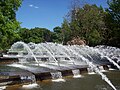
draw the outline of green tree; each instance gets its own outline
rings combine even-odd
[[[119,25],[120,25],[120,0],[108,0],[108,2],[109,8],[107,10],[112,17],[112,19],[115,21],[113,22]]]
[[[18,32],[19,36],[20,36],[19,40],[24,42],[29,43],[29,40],[28,40],[30,37],[30,30],[26,28],[21,28]]]
[[[101,6],[99,7],[95,6],[97,5],[92,5],[86,4],[83,8],[79,14],[79,17],[81,18],[79,18],[82,24],[82,28],[80,34],[81,32],[81,36],[83,36],[89,43],[89,45],[96,45],[101,43],[103,39],[102,33],[105,29],[106,27],[104,21],[104,17],[105,13]]]
[[[23,0],[0,0],[0,42],[1,40],[0,45],[0,49],[4,49],[10,46],[13,42],[19,38],[19,34],[18,36],[17,32],[18,31],[20,27],[20,23],[16,20],[16,12],[21,5],[22,1]]]
[[[99,7],[95,6],[97,5],[92,5],[86,4],[82,7],[77,7],[75,10],[75,8],[71,10],[70,11],[67,16],[66,20],[63,22],[63,26],[62,26],[65,33],[65,35],[64,36],[68,38],[64,40],[67,40],[64,42],[66,42],[72,38],[72,37],[76,37],[78,36],[88,41],[86,42],[89,42],[89,45],[96,45],[101,43],[103,39],[103,35],[102,34],[106,27],[104,22],[105,12],[101,6]],[[68,34],[70,35],[67,35]]]
[[[52,40],[52,32],[49,30],[45,28],[41,28],[43,29],[43,37],[44,41],[42,42],[51,42]]]
[[[62,24],[62,28],[63,40],[63,44],[64,44],[68,43],[66,42],[72,39],[71,34],[72,36],[72,32],[70,28],[69,22],[65,19],[64,20]]]
[[[107,27],[106,31],[108,35],[109,35],[107,41],[106,39],[106,44],[114,46],[120,47],[120,0],[108,0],[109,9],[108,7],[106,10],[106,12],[107,14],[105,18],[106,25]]]
[[[62,28],[58,26],[54,28],[53,31],[52,36],[52,40],[53,42],[62,43],[63,39],[63,37]]]
[[[49,32],[51,31],[45,28],[42,28],[36,27],[31,29],[23,28],[21,30],[20,29],[18,33],[20,37],[20,40],[26,42],[27,43],[31,42],[38,43],[48,41],[46,42],[52,41],[52,32]]]

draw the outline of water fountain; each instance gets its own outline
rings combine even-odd
[[[0,90],[5,90],[6,88],[6,86],[2,86],[1,85]]]
[[[68,47],[69,49],[70,51],[71,49],[71,53],[72,52],[79,57],[83,59],[81,60],[84,60],[90,67],[91,68],[98,74],[102,77],[102,79],[106,81],[114,90],[117,90],[111,82],[106,76],[107,75],[105,75],[101,72],[100,71],[96,66],[97,65],[95,65],[87,59],[85,58],[81,55]]]
[[[44,46],[41,44],[38,45],[38,46],[40,50],[40,46],[41,47],[48,52],[51,57],[52,57],[56,64],[57,62],[58,66],[60,66],[58,61],[56,59],[52,53],[53,52],[48,51],[50,50],[48,49]]]
[[[100,66],[98,67],[101,72],[106,72],[106,69],[105,71],[103,66]]]
[[[101,68],[103,71],[103,67],[100,65],[107,65],[112,63],[120,69],[120,67],[116,62],[112,60],[114,58],[108,55],[110,54],[102,53],[100,53],[105,51],[99,51],[102,50],[97,47],[95,48],[87,46],[77,46],[79,45],[68,46],[70,45],[66,46],[61,44],[53,43],[47,43],[49,42],[36,44],[35,43],[31,43],[27,44],[23,42],[17,42],[13,44],[9,50],[7,55],[3,55],[3,57],[12,58],[18,58],[19,60],[19,62],[18,63],[7,65],[10,66],[22,69],[28,71],[26,72],[31,72],[33,76],[25,77],[27,76],[20,76],[20,79],[23,80],[32,80],[33,85],[35,82],[36,84],[36,77],[42,81],[44,76],[49,77],[47,76],[52,76],[53,81],[55,81],[55,79],[60,79],[64,81],[66,81],[62,79],[62,74],[63,76],[67,75],[66,72],[67,69],[67,73],[71,74],[71,72],[74,76],[75,77],[81,76],[80,73],[83,70],[89,69],[86,71],[90,72],[94,72],[101,76],[103,80],[107,82],[114,90],[116,90],[116,89],[111,82],[101,71]],[[14,56],[14,53],[18,53],[16,54]],[[119,59],[118,56],[117,59]],[[34,79],[33,77],[34,75]]]
[[[60,72],[51,72],[52,80],[54,82],[61,82],[59,81],[65,82],[64,78],[63,80],[62,77],[62,73]]]
[[[88,69],[87,67],[88,73],[89,74],[95,74],[94,70],[93,69],[89,67]]]
[[[35,75],[30,75],[32,76],[20,76],[20,77],[22,81],[25,80],[31,80],[31,83],[26,85],[24,85],[21,87],[27,89],[30,88],[28,89],[34,88],[39,86],[36,81]]]
[[[74,76],[72,77],[76,78],[80,78],[81,77],[79,69],[74,69],[76,70],[72,70],[72,72]]]
[[[100,52],[99,53],[101,52],[102,57],[105,58],[106,58],[112,63],[120,70],[120,66],[116,63],[119,63],[120,61],[120,49],[115,47],[106,46],[102,45],[98,46],[97,46],[94,48],[99,50],[96,50]]]
[[[22,81],[25,80],[30,80],[32,84],[33,83],[36,83],[36,80],[35,75],[30,75],[32,76],[20,76],[20,78]]]

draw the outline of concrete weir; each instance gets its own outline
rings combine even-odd
[[[51,79],[52,81],[52,77],[51,73],[60,72],[61,72],[62,76],[63,77],[70,76],[74,76],[73,72],[71,71],[74,70],[79,70],[79,74],[81,75],[85,73],[89,73],[88,68],[89,68],[88,65],[80,65],[65,67],[59,66],[61,67],[57,66],[54,66],[54,68],[50,68],[41,66],[31,65],[26,65],[24,64],[22,65],[18,63],[13,63],[15,64],[7,64],[7,66],[4,66],[3,64],[2,70],[0,67],[0,70],[3,72],[0,72],[0,85],[12,85],[17,84],[28,83],[32,83],[33,79],[32,76],[35,76],[36,81],[41,81]],[[106,65],[102,65],[103,69],[105,70],[109,70],[109,67]],[[3,70],[6,68],[8,70]]]
[[[43,80],[52,79],[51,72],[48,71],[39,72],[35,72],[37,73],[30,71],[32,72],[25,70],[21,71],[23,72],[18,71],[20,72],[15,71],[17,72],[1,72],[0,75],[0,84],[8,84],[8,85],[21,83],[30,82],[31,82],[31,79],[27,77],[30,76],[35,75],[36,80],[42,81]],[[73,69],[68,69],[70,70],[53,70],[52,72],[61,72],[63,77],[65,76],[69,76],[73,75],[72,70]],[[80,72],[80,74],[85,73],[87,73],[87,71],[88,73],[87,68],[79,68]],[[20,78],[23,77],[24,77],[24,79]]]

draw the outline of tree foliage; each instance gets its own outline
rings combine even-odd
[[[120,0],[108,0],[108,2],[109,8],[106,9],[106,13],[107,13],[105,20],[106,26],[107,28],[107,32],[106,30],[107,34],[107,38],[108,37],[106,45],[107,44],[108,45],[120,47]]]
[[[72,34],[69,23],[65,18],[62,24],[62,30],[63,34],[62,32],[63,36],[63,43],[66,44],[67,42],[68,41],[72,39],[71,34],[72,36]]]
[[[41,28],[35,27],[36,28],[29,29],[25,28],[21,28],[21,31],[20,29],[18,33],[20,36],[20,40],[26,42],[27,43],[31,42],[38,43],[48,41],[46,42],[52,41],[52,32],[49,32],[51,31],[45,28]]]
[[[89,45],[95,45],[100,43],[101,41],[102,43],[102,38],[103,38],[101,34],[102,32],[100,31],[104,31],[105,27],[104,18],[105,13],[102,7],[98,7],[95,5],[91,5],[87,4],[82,7],[77,7],[75,10],[75,8],[69,11],[71,12],[75,12],[73,13],[69,13],[71,14],[66,16],[69,16],[66,22],[63,22],[63,26],[64,26],[63,28],[65,30],[64,32],[68,31],[68,30],[66,30],[69,28],[69,34],[70,33],[72,34],[68,37],[70,38],[72,37],[76,37],[78,36],[82,38],[87,40],[89,43]],[[68,22],[67,24],[69,25],[66,25],[65,23]],[[67,27],[67,29],[66,28],[64,28],[65,27]],[[74,10],[76,11],[73,11]],[[66,35],[65,36],[66,38]]]
[[[72,8],[69,10],[68,14],[65,18],[62,24],[62,29],[64,33],[63,32],[64,38],[64,43],[65,43],[74,37],[76,37],[78,36],[86,40],[89,44],[90,45],[94,46],[95,45],[102,44],[114,46],[120,47],[120,0],[108,0],[108,4],[109,6],[106,10],[102,8],[102,6],[99,7],[95,5],[85,4],[84,6],[80,7],[81,6],[77,3],[75,3],[79,1],[80,0],[73,0]]]
[[[20,23],[16,20],[16,12],[20,6],[22,2],[22,0],[0,0],[0,48],[3,49],[9,47],[13,42],[14,41],[18,39],[19,38],[19,34],[18,36],[17,32],[20,27]]]
[[[54,28],[52,34],[52,40],[53,42],[62,43],[63,41],[63,37],[62,28],[58,26]]]

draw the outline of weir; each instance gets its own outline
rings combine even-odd
[[[94,70],[93,69],[89,67],[88,69],[87,67],[88,73],[89,74],[95,74]]]
[[[60,72],[52,72],[50,73],[52,77],[52,81],[55,82],[59,82],[60,81],[65,82],[65,81],[62,77],[62,73]]]
[[[72,70],[73,76],[75,78],[80,78],[81,77],[79,69],[74,69],[76,70]]]
[[[76,45],[70,46],[54,43],[47,43],[49,42],[36,44],[34,43],[29,43],[27,44],[23,42],[17,42],[13,44],[7,53],[2,56],[5,58],[15,58],[19,60],[20,61],[16,63],[8,64],[7,66],[21,69],[26,71],[27,72],[31,73],[31,75],[25,76],[20,74],[20,73],[15,75],[21,76],[17,78],[19,78],[22,80],[30,80],[35,84],[37,79],[38,80],[51,79],[54,81],[56,79],[60,79],[64,81],[66,80],[62,79],[63,76],[72,75],[75,77],[82,76],[79,74],[86,71],[89,73],[94,72],[101,76],[103,80],[107,82],[114,90],[116,90],[116,89],[109,79],[101,72],[104,68],[103,66],[111,65],[112,64],[116,66],[117,66],[118,69],[120,69],[120,66],[113,60],[111,59],[114,57],[109,57],[111,56],[102,52],[104,52],[104,48],[103,50],[100,50],[101,47],[95,47],[95,48],[87,46],[80,46]],[[117,59],[119,59],[118,57]]]

